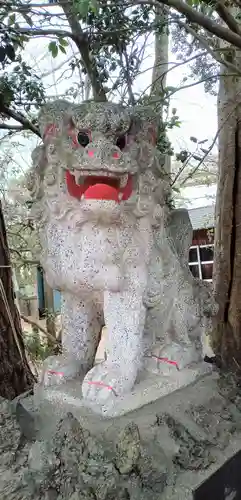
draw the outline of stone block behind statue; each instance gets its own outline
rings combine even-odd
[[[33,199],[33,215],[38,225],[42,249],[41,261],[49,286],[61,290],[63,301],[62,307],[63,329],[63,355],[49,358],[43,373],[43,384],[47,386],[83,375],[82,392],[84,400],[102,405],[118,399],[132,390],[140,373],[154,372],[159,377],[178,372],[201,361],[203,357],[202,338],[210,327],[211,318],[217,311],[209,285],[193,279],[188,267],[188,254],[192,236],[192,230],[187,210],[170,211],[166,202],[167,185],[162,167],[160,154],[156,148],[157,116],[145,107],[125,108],[113,103],[85,103],[78,105],[59,100],[43,106],[38,118],[43,144],[35,149],[32,156],[33,164],[28,183]],[[107,360],[94,366],[95,355],[104,323],[108,327]]]

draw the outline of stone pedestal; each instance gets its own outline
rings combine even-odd
[[[96,404],[90,403],[82,399],[81,386],[82,380],[79,378],[57,386],[44,387],[39,384],[35,385],[35,399],[37,407],[42,402],[46,401],[53,405],[58,412],[62,406],[70,411],[74,408],[78,411],[85,407],[89,408],[95,413],[104,417],[110,418],[124,415],[146,405],[180,389],[192,384],[205,375],[209,374],[212,370],[211,365],[204,363],[195,364],[191,367],[179,371],[172,367],[166,373],[166,375],[155,374],[144,371],[141,374],[131,393],[128,393],[120,397],[113,396],[111,400],[105,405],[100,406]]]
[[[1,439],[1,468],[0,495],[3,500],[87,500],[193,500],[193,491],[225,462],[241,448],[241,404],[240,391],[235,380],[230,382],[219,378],[218,373],[214,372],[189,385],[124,415],[114,418],[106,418],[83,406],[71,405],[69,401],[56,404],[44,398],[37,400],[37,391],[34,397],[20,398],[15,406],[17,420],[21,430],[17,432],[17,426],[13,418],[6,414],[1,406],[2,424],[0,429]],[[29,436],[30,426],[34,432]]]

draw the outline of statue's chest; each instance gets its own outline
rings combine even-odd
[[[132,234],[127,231],[118,229],[114,226],[97,228],[94,224],[86,223],[79,232],[70,231],[67,227],[65,231],[57,225],[49,225],[45,234],[46,260],[43,264],[48,274],[48,269],[54,272],[56,280],[61,288],[65,286],[70,287],[85,287],[98,290],[105,289],[110,289],[117,290],[121,288],[131,260],[135,261],[137,256],[136,246],[133,242]]]

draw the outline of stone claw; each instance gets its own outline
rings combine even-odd
[[[63,384],[67,381],[76,377],[80,374],[81,370],[81,362],[71,359],[69,359],[63,356],[50,356],[45,360],[42,371],[41,380],[41,384],[46,387]]]
[[[83,398],[92,402],[102,404],[114,400],[123,394],[127,393],[131,390],[135,380],[130,380],[130,377],[127,378],[121,371],[119,368],[115,367],[107,366],[107,363],[103,362],[104,363],[99,364],[90,370],[85,377],[82,386],[82,392]]]

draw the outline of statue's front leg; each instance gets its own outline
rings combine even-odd
[[[132,389],[142,362],[142,339],[144,327],[146,310],[143,301],[144,282],[142,286],[140,277],[136,277],[126,291],[116,293],[106,292],[104,298],[104,309],[105,321],[108,333],[107,342],[107,347],[108,355],[107,360],[93,368],[87,373],[82,386],[83,397],[90,401],[102,404],[111,401],[115,401],[117,397],[129,392]]]
[[[47,359],[44,366],[42,381],[44,385],[54,385],[75,377],[80,374],[84,375],[93,366],[96,352],[99,342],[103,323],[101,309],[99,305],[94,299],[82,297],[82,298],[76,296],[68,293],[64,293],[62,301],[62,338],[63,354],[59,356],[52,356]]]

